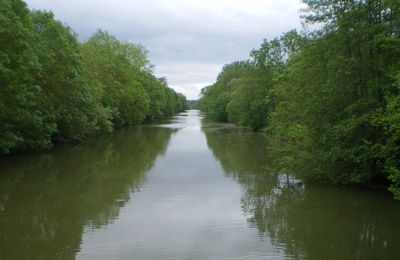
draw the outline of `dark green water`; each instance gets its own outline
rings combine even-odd
[[[227,259],[400,259],[400,203],[393,201],[390,194],[377,190],[302,184],[299,180],[270,171],[271,160],[266,153],[267,137],[227,125],[208,124],[202,125],[198,111],[189,111],[178,116],[164,125],[135,127],[120,131],[113,135],[89,141],[79,146],[64,146],[43,154],[4,157],[0,162],[0,259]]]

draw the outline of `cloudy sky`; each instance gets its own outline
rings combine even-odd
[[[264,38],[271,39],[292,28],[300,28],[299,11],[302,6],[300,0],[114,0],[110,1],[102,0],[26,0],[30,9],[44,9],[53,11],[57,19],[67,24],[84,40],[99,28],[106,30],[121,40],[142,43],[149,51],[150,60],[155,66],[155,72],[157,76],[166,76],[171,87],[184,94],[190,99],[197,99],[200,89],[213,83],[224,64],[237,60],[247,59],[250,51],[258,47]]]

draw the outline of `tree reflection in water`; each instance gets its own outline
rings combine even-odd
[[[237,180],[244,188],[242,203],[243,212],[248,218],[249,226],[258,228],[260,239],[269,238],[275,246],[283,248],[288,259],[400,259],[400,232],[395,231],[400,225],[400,206],[398,202],[393,201],[391,195],[381,190],[368,189],[357,187],[338,187],[325,185],[305,184],[289,175],[283,174],[273,168],[279,163],[279,158],[273,158],[271,154],[267,154],[268,137],[229,126],[209,126],[205,125],[203,131],[207,138],[207,143],[214,155],[220,162],[226,174]]]
[[[0,259],[74,259],[80,246],[82,234],[85,228],[99,228],[111,222],[118,217],[119,211],[129,199],[134,189],[139,189],[147,171],[152,167],[157,156],[165,152],[172,133],[176,131],[167,128],[145,127],[134,127],[134,128],[122,130],[111,136],[100,138],[72,147],[58,147],[53,151],[42,154],[7,157],[0,162],[0,228],[1,232],[0,241]]]

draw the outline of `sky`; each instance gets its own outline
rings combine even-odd
[[[201,89],[214,83],[223,65],[238,60],[247,60],[251,50],[259,47],[263,39],[272,39],[291,29],[300,29],[301,25],[299,17],[302,6],[301,0],[114,0],[110,1],[100,0],[25,0],[31,9],[50,10],[55,14],[56,18],[71,27],[83,41],[87,39],[98,29],[106,30],[120,40],[143,44],[149,51],[150,62],[155,65],[155,74],[160,77],[166,77],[170,87],[184,94],[189,99],[197,99]]]

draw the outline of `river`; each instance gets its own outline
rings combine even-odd
[[[94,138],[79,145],[60,145],[47,152],[4,157],[0,161],[0,259],[8,260],[41,259],[201,259],[400,259],[400,203],[393,200],[386,191],[356,187],[338,187],[326,185],[306,184],[290,176],[272,171],[270,165],[272,160],[267,153],[267,136],[229,125],[203,122],[199,111],[189,110],[164,123],[131,127],[118,131],[112,135]]]

